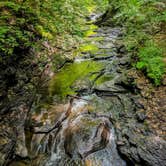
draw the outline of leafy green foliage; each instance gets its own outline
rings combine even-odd
[[[163,60],[164,56],[163,50],[165,49],[162,43],[162,39],[157,41],[154,37],[160,34],[164,35],[165,33],[164,29],[166,24],[166,12],[165,14],[166,5],[165,1],[161,0],[110,0],[110,5],[114,14],[112,19],[116,24],[125,26],[126,31],[124,41],[126,47],[129,51],[134,52],[134,55],[137,55],[138,58],[133,57],[139,61],[136,64],[137,68],[143,70],[147,75],[150,78],[154,81],[155,85],[159,85],[164,74],[165,68]]]
[[[19,47],[20,49],[24,49],[30,46],[33,43],[31,43],[34,39],[33,33],[29,27],[27,26],[34,23],[37,19],[36,14],[29,9],[31,8],[27,8],[18,3],[18,4],[13,2],[5,1],[4,2],[0,2],[0,15],[1,13],[0,20],[0,53],[3,55],[12,55],[14,51],[14,49]]]
[[[93,10],[97,6],[100,4],[100,6],[105,6],[107,1],[107,0],[102,1],[100,0],[95,1],[93,0],[25,0],[27,1],[21,0],[5,0],[2,2],[0,2],[0,54],[5,56],[10,55],[17,54],[16,50],[24,50],[34,46],[38,40],[51,40],[52,42],[56,42],[58,35],[62,38],[70,34],[70,37],[79,36],[83,36],[82,29],[85,22],[83,18]]]
[[[161,78],[164,73],[164,62],[162,60],[162,50],[156,46],[152,43],[147,43],[145,47],[139,49],[139,56],[140,60],[141,61],[137,62],[136,66],[138,69],[145,70],[149,78],[153,79],[155,84],[156,85],[160,85],[161,81]]]

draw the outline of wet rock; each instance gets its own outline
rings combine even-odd
[[[165,141],[158,137],[150,137],[150,138],[146,140],[145,144],[138,149],[138,153],[141,160],[142,160],[142,164],[144,162],[145,165],[150,166],[156,166],[160,165],[161,166],[165,166],[166,160],[166,155],[165,157],[166,151],[166,141]]]
[[[27,151],[25,146],[25,142],[24,127],[25,122],[27,115],[27,110],[28,112],[26,105],[20,105],[20,106],[13,108],[10,111],[6,117],[4,117],[4,120],[0,122],[1,124],[0,130],[1,132],[1,138],[2,142],[0,142],[0,150],[3,155],[1,156],[0,161],[2,161],[3,164],[1,165],[6,165],[14,155],[15,154],[16,154],[22,157],[26,157],[27,155]]]
[[[124,45],[120,45],[116,47],[117,49],[117,53],[119,54],[123,54],[121,55],[125,54],[126,56],[127,51]]]
[[[140,122],[142,122],[147,118],[145,110],[139,110],[141,111],[137,111],[136,116],[137,114],[137,120]]]
[[[22,157],[20,158],[24,158],[28,156],[28,152],[25,144],[25,136],[24,131],[21,132],[23,133],[18,136],[20,137],[16,139],[19,139],[17,140],[16,149],[15,155],[16,153],[16,155]]]
[[[127,160],[130,163],[141,165],[143,164],[146,166],[155,166],[160,165],[164,166],[165,164],[165,152],[166,140],[165,142],[162,138],[149,135],[150,134],[145,134],[145,136],[143,136],[139,131],[138,133],[140,126],[136,125],[134,130],[130,127],[132,126],[128,127],[131,129],[127,130],[124,126],[117,131],[119,133],[118,135],[118,139],[117,144],[119,151]]]
[[[93,60],[97,61],[100,60],[107,60],[113,57],[113,55],[109,56],[98,56],[93,58]]]
[[[124,66],[129,66],[131,62],[131,61],[130,57],[126,56],[124,57],[122,57],[119,61],[119,65]]]
[[[33,149],[34,153],[36,151],[37,156],[42,153],[52,153],[51,157],[47,159],[47,164],[54,165],[58,164],[63,165],[66,163],[72,163],[74,162],[79,164],[82,163],[83,165],[89,161],[94,164],[100,163],[107,166],[111,163],[115,164],[125,165],[125,163],[118,155],[116,148],[114,135],[114,131],[111,124],[110,120],[111,114],[110,110],[114,109],[115,104],[109,102],[111,101],[104,102],[105,100],[94,95],[80,99],[75,98],[68,106],[67,110],[70,109],[70,112],[65,120],[61,121],[61,125],[55,130],[50,131],[47,135],[42,135],[40,134],[33,137],[32,143],[34,148]],[[50,150],[49,144],[53,145]],[[52,139],[48,139],[51,135]]]
[[[86,89],[90,89],[92,85],[92,82],[87,78],[82,78],[84,79],[80,79],[76,81],[75,82],[72,86],[72,89],[76,90],[74,91]]]
[[[115,85],[117,85],[121,86],[129,91],[136,93],[139,91],[139,90],[136,85],[134,81],[134,78],[130,77],[127,76],[127,73],[122,73],[124,74],[120,75],[119,79],[116,79],[115,81]]]
[[[127,91],[121,87],[115,86],[113,86],[113,82],[112,81],[108,81],[100,85],[96,86],[95,85],[94,92],[95,92],[103,94],[108,94],[108,95],[112,93],[124,93]]]
[[[27,84],[32,76],[33,70],[31,66],[31,61],[26,62],[26,61],[23,56],[20,56],[19,60],[14,56],[15,58],[11,57],[7,60],[1,62],[1,63],[6,62],[8,63],[6,64],[0,64],[0,76],[1,74],[0,83],[0,89],[2,89],[2,96],[0,104],[0,116],[1,114],[0,123],[0,130],[2,143],[0,140],[0,153],[3,153],[0,157],[1,164],[0,165],[4,165],[8,164],[9,161],[13,159],[15,155],[20,155],[18,156],[23,157],[27,156],[27,153],[25,145],[25,141],[24,128],[28,110],[31,106],[31,100],[33,100],[33,97],[32,92],[33,88],[28,88]],[[3,80],[3,84],[1,84],[1,80]],[[29,54],[29,58],[31,59]],[[5,144],[4,142],[3,140],[5,140]]]
[[[9,119],[15,117],[19,117],[13,119],[14,129],[10,126],[2,139],[0,146],[2,154],[0,156],[3,162],[14,155],[12,153],[21,157],[26,157],[28,150],[30,158],[36,156],[28,163],[36,166],[51,165],[49,166],[80,165],[90,165],[94,166],[99,164],[105,166],[125,166],[126,162],[120,157],[119,152],[130,165],[164,166],[165,162],[165,141],[153,135],[148,129],[146,122],[146,117],[143,106],[136,100],[140,97],[135,84],[133,76],[128,77],[126,71],[130,66],[130,57],[126,52],[125,48],[120,42],[116,43],[121,33],[119,28],[102,27],[98,30],[96,35],[90,37],[95,40],[94,44],[96,44],[100,49],[92,55],[87,52],[83,52],[84,56],[76,59],[72,65],[62,72],[62,76],[66,75],[61,80],[55,79],[55,83],[59,86],[53,87],[54,91],[57,87],[56,95],[69,88],[70,90],[64,93],[71,93],[76,95],[68,95],[70,99],[69,103],[58,104],[48,109],[42,108],[33,113],[31,117],[32,125],[31,123],[32,133],[29,141],[26,134],[26,140],[28,140],[28,146],[25,146],[24,123],[27,116],[15,116],[21,112],[16,110],[16,114],[12,114]],[[20,82],[18,87],[21,87],[27,79],[23,74],[20,78],[24,82]],[[65,86],[75,73],[77,77],[72,80],[70,84]],[[96,61],[102,62],[102,67],[98,69],[99,63],[92,65]],[[98,36],[102,36],[102,40],[98,41],[94,39]],[[89,63],[81,67],[81,63],[86,61]],[[9,132],[15,134],[11,140]],[[77,97],[76,92],[81,92]],[[78,77],[77,74],[78,69],[80,73]],[[15,127],[17,121],[17,130]],[[90,67],[90,71],[86,69]],[[12,92],[8,96],[12,96]],[[7,123],[12,121],[7,120]]]
[[[13,130],[9,128],[7,128],[6,125],[4,129],[6,131],[4,132],[5,131],[1,132],[0,143],[0,165],[5,165],[9,162],[13,155],[16,142],[16,137],[15,132],[11,131]],[[12,134],[12,135],[10,134],[11,132]],[[1,128],[2,130],[2,125]]]
[[[102,138],[99,138],[102,136],[100,136],[94,140],[94,138],[93,138],[95,134],[96,130],[100,124],[100,120],[96,120],[89,118],[85,116],[86,117],[82,117],[79,122],[79,124],[76,129],[75,126],[70,126],[72,127],[68,129],[71,134],[68,133],[68,135],[66,138],[66,152],[71,153],[70,155],[73,156],[76,152],[77,150],[77,154],[83,156],[81,157],[86,157],[87,155],[96,151],[102,148],[103,147],[102,143],[100,144]],[[73,131],[74,128],[74,133]],[[94,122],[91,122],[92,121]]]

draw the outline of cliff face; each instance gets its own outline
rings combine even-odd
[[[7,58],[4,63],[0,65],[0,92],[1,90],[0,99],[0,128],[1,135],[0,144],[0,165],[6,165],[12,158],[13,154],[18,153],[24,153],[20,156],[25,156],[27,152],[23,150],[25,144],[21,141],[25,139],[24,132],[25,125],[28,115],[28,113],[36,97],[37,86],[39,86],[38,82],[41,75],[41,72],[38,67],[38,64],[33,63],[34,55],[32,55],[28,52],[26,52],[26,55],[17,58],[13,57]]]
[[[5,165],[14,157],[23,158],[27,155],[24,131],[28,125],[26,125],[29,120],[29,113],[34,104],[41,99],[43,95],[48,96],[47,88],[47,84],[53,73],[67,61],[72,61],[69,56],[73,50],[77,46],[82,35],[80,28],[80,22],[84,24],[84,13],[88,14],[87,6],[93,1],[83,2],[85,1],[72,1],[68,2],[64,1],[50,1],[44,0],[40,1],[36,0],[32,1],[16,0],[12,0],[10,1],[6,0],[0,3],[0,133],[1,131],[0,140],[0,165]]]

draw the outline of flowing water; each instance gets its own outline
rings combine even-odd
[[[116,136],[112,120],[112,116],[116,116],[121,110],[125,112],[126,107],[133,107],[128,96],[127,90],[117,84],[123,74],[125,63],[124,65],[125,60],[122,56],[118,56],[117,49],[117,41],[119,41],[122,33],[120,28],[100,27],[91,35],[87,38],[87,42],[81,46],[80,52],[76,57],[74,63],[68,63],[62,68],[60,70],[50,82],[49,91],[50,95],[54,97],[55,101],[51,106],[42,108],[38,111],[32,113],[33,132],[27,133],[27,147],[30,160],[26,163],[22,163],[22,165],[44,166],[125,166],[126,162],[119,156],[116,145]],[[19,165],[18,162],[12,165]]]

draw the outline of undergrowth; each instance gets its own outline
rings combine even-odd
[[[137,62],[136,66],[137,68],[142,70],[146,72],[149,78],[153,79],[155,85],[160,85],[161,81],[161,79],[165,71],[164,70],[164,62],[162,60],[162,54],[163,54],[161,49],[152,43],[148,42],[149,43],[146,43],[144,47],[140,48],[138,54],[139,58],[139,62]]]
[[[136,67],[141,70],[153,81],[155,85],[160,85],[164,76],[165,72],[165,66],[164,62],[166,49],[166,41],[165,37],[166,35],[166,2],[162,0],[110,0],[110,6],[111,14],[113,14],[112,23],[116,23],[118,25],[122,25],[126,29],[124,40],[125,45],[128,50],[129,51],[133,52]]]
[[[107,4],[107,0],[102,1],[100,0],[95,1],[93,0],[31,0],[5,0],[0,2],[0,57],[2,62],[2,57],[7,56],[18,56],[18,52],[22,50],[29,50],[30,48],[37,49],[40,47],[41,42],[37,41],[46,41],[57,46],[62,44],[67,45],[70,47],[71,39],[76,40],[83,35],[82,27],[85,23],[85,19],[86,15],[90,14],[97,6],[104,9],[105,5]]]

